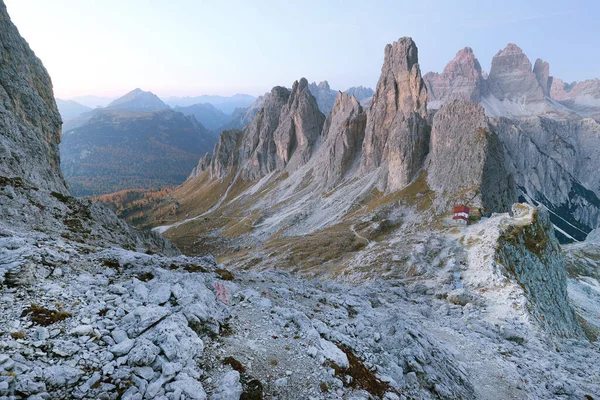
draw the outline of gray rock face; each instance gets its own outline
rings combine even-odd
[[[577,316],[569,303],[566,274],[565,259],[554,235],[548,212],[542,207],[536,208],[526,204],[515,204],[513,208],[513,215],[523,222],[516,222],[506,228],[500,237],[496,258],[501,265],[523,286],[530,302],[530,312],[546,330],[558,336],[573,337],[583,337],[583,332],[577,320]]]
[[[256,180],[275,170],[283,170],[292,171],[306,163],[312,154],[313,148],[321,132],[325,117],[319,110],[317,103],[310,91],[305,78],[295,82],[291,91],[282,87],[274,87],[265,101],[263,106],[250,125],[243,130],[239,155],[240,175],[243,180]],[[222,172],[212,176],[222,176]]]
[[[457,53],[454,59],[448,63],[441,74],[430,72],[426,74],[423,78],[427,86],[428,103],[428,107],[437,109],[446,101],[454,99],[458,99],[467,100],[473,102],[479,102],[483,93],[485,93],[485,83],[482,73],[481,67],[471,48],[466,47]]]
[[[427,91],[419,68],[417,47],[411,38],[402,38],[397,42],[386,46],[384,62],[380,78],[368,114],[361,166],[362,172],[367,173],[378,169],[378,189],[388,191],[397,190],[408,184],[422,166],[428,149],[429,139],[429,128],[426,120],[427,114]]]
[[[115,213],[102,204],[92,202],[86,199],[80,199],[24,185],[22,180],[17,178],[12,180],[0,180],[0,231],[0,235],[17,232],[31,232],[32,227],[54,238],[60,237],[101,246],[122,246],[127,248],[148,250],[164,254],[179,254],[171,244],[156,233],[136,230],[117,217]]]
[[[505,100],[523,103],[543,102],[545,100],[544,91],[532,69],[532,64],[519,47],[513,44],[508,44],[505,49],[498,52],[492,60],[491,70],[487,79],[487,87],[490,93],[501,101]],[[539,70],[540,76],[544,74]],[[541,63],[539,68],[543,69]]]
[[[221,179],[227,176],[232,171],[239,160],[238,147],[239,140],[241,139],[241,132],[237,130],[228,130],[221,133],[219,140],[216,145],[210,163],[210,172],[211,178]],[[201,168],[207,166],[206,161],[203,165],[202,160],[199,166]]]
[[[50,78],[45,68],[15,27],[11,21],[3,2],[0,2],[0,41],[3,47],[0,57],[0,136],[0,176],[14,177],[18,176],[34,186],[67,194],[68,190],[61,173],[58,147],[61,137],[61,119],[55,102]]]
[[[212,158],[210,153],[206,153],[199,161],[197,166],[195,167],[194,168],[188,178],[189,179],[190,179],[199,175],[200,173],[209,169],[211,164]]]
[[[337,185],[352,168],[359,162],[365,130],[367,116],[355,97],[345,93],[339,92],[331,113],[327,118],[323,128],[323,142],[316,156],[315,164],[320,172],[316,174],[328,189]]]
[[[484,109],[480,105],[462,100],[453,100],[443,105],[434,117],[432,129],[427,181],[430,187],[437,192],[436,207],[440,212],[447,212],[452,205],[465,204],[481,210],[482,215],[489,215],[494,212],[507,212],[517,199],[513,179],[504,166],[504,151],[501,143],[489,124]]]
[[[277,86],[272,89],[270,95],[266,98],[263,106],[257,114],[251,124],[244,129],[241,151],[242,158],[246,161],[242,168],[242,178],[248,180],[258,179],[276,169],[276,148],[274,138],[274,133],[278,127],[281,113],[283,108],[287,103],[290,97],[290,91],[283,87]]]
[[[583,240],[588,231],[598,226],[600,185],[595,163],[599,152],[597,138],[600,118],[600,80],[590,80],[566,85],[561,79],[551,77],[548,63],[538,58],[532,70],[528,59],[516,45],[509,45],[494,57],[489,78],[482,81],[480,104],[484,106],[487,115],[495,117],[491,122],[506,150],[507,160],[506,166],[514,177],[520,194],[530,201],[541,203],[553,211],[550,217],[555,225],[578,240]],[[426,74],[429,89],[428,105],[435,107],[455,96],[459,97],[464,95],[461,75],[444,76],[454,61],[440,74]],[[438,96],[440,83],[436,80],[441,80],[449,90],[441,100]],[[569,239],[562,233],[557,233],[562,241]],[[432,105],[431,98],[436,98]]]
[[[600,185],[600,177],[597,171],[597,160],[600,155],[600,149],[596,143],[600,135],[600,125],[592,119],[558,119],[542,116],[517,119],[501,118],[493,120],[494,127],[506,149],[507,167],[514,176],[521,193],[536,202],[540,202],[553,211],[551,217],[554,224],[578,240],[582,240],[591,229],[600,226],[600,201],[598,197],[598,189]]]
[[[541,85],[544,95],[548,96],[550,93],[550,88],[551,82],[549,76],[549,64],[546,62],[538,58],[535,63],[533,71],[539,84]]]
[[[158,235],[139,232],[117,218],[113,212],[101,205],[68,196],[69,191],[61,174],[59,149],[61,122],[52,91],[52,84],[46,71],[10,20],[4,3],[0,1],[0,41],[4,49],[0,54],[0,168],[0,236],[11,236],[18,232],[27,233],[35,231],[50,237],[68,239],[88,244],[107,245],[117,245],[174,254],[179,252]],[[27,263],[21,263],[20,268],[27,269]],[[33,279],[39,278],[39,273],[33,275]]]
[[[318,84],[314,82],[309,85],[309,89],[316,100],[320,111],[326,115],[330,113],[334,105],[337,96],[337,92],[331,89],[327,81],[323,81]]]
[[[306,163],[312,154],[313,147],[321,132],[326,117],[321,113],[315,99],[309,89],[307,80],[303,78],[294,83],[288,102],[282,109],[279,121],[279,125],[273,135],[275,141],[277,157],[276,168],[291,171]]]

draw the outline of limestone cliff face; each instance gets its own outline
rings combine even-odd
[[[600,200],[597,195],[600,182],[596,161],[600,155],[600,149],[597,142],[600,137],[600,125],[594,119],[558,119],[541,116],[520,119],[498,118],[492,120],[494,127],[506,149],[507,167],[514,176],[521,194],[532,200],[543,204],[554,212],[551,214],[552,222],[578,240],[583,240],[590,230],[599,226],[600,220]]]
[[[60,171],[60,163],[58,146],[61,138],[61,119],[54,98],[51,80],[45,68],[15,27],[11,21],[3,2],[0,2],[0,42],[2,46],[0,53],[0,133],[0,175],[11,177],[20,177],[32,185],[66,194],[68,190]]]
[[[241,132],[237,130],[228,130],[221,133],[219,140],[216,145],[210,163],[210,172],[211,178],[218,179],[222,179],[234,170],[239,160],[239,154],[238,149],[241,138]],[[201,161],[199,167],[205,166],[208,163]]]
[[[514,44],[508,44],[505,49],[499,51],[493,59],[487,83],[488,91],[500,101],[506,100],[524,103],[542,102],[545,100],[544,91],[532,69],[532,64],[520,48]]]
[[[378,169],[378,186],[380,190],[393,191],[401,188],[409,183],[422,166],[427,153],[429,141],[429,127],[427,123],[427,91],[419,68],[417,47],[411,38],[402,38],[397,42],[386,46],[384,62],[381,73],[368,115],[363,150],[361,168],[364,174]]]
[[[244,161],[242,169],[242,179],[251,180],[257,179],[275,170],[276,168],[276,149],[274,137],[274,133],[278,128],[282,109],[287,104],[290,97],[290,91],[283,87],[277,86],[272,89],[269,95],[266,99],[262,107],[250,124],[243,131],[243,137],[241,149],[241,156]]]
[[[0,42],[2,47],[0,54],[0,236],[5,237],[20,234],[40,240],[57,239],[107,247],[116,245],[128,248],[170,254],[179,253],[171,244],[155,233],[141,232],[128,225],[102,204],[71,197],[60,169],[60,158],[58,146],[61,138],[61,121],[54,98],[50,79],[42,64],[19,33],[9,18],[4,2],[0,0]]]
[[[583,332],[568,298],[565,260],[554,234],[548,213],[542,208],[536,208],[526,204],[516,204],[513,208],[514,219],[504,230],[499,239],[495,259],[501,267],[505,268],[508,275],[519,282],[529,300],[529,311],[546,330],[559,336],[574,337],[583,337]]]
[[[359,163],[367,117],[361,106],[355,97],[339,91],[334,106],[327,118],[323,130],[323,142],[316,156],[315,164],[318,171],[317,176],[322,180],[326,188],[332,188],[342,181],[346,174]]]
[[[447,212],[453,205],[466,204],[473,208],[479,208],[484,216],[496,212],[507,212],[517,199],[513,178],[507,171],[504,164],[504,149],[496,134],[490,126],[483,109],[480,105],[462,100],[453,100],[443,105],[435,115],[432,128],[427,180],[429,185],[438,194],[435,200],[436,208],[441,212]]]
[[[473,102],[479,102],[483,93],[485,93],[485,81],[482,75],[482,70],[479,62],[475,56],[473,51],[470,47],[466,47],[457,53],[454,59],[448,63],[441,74],[430,72],[426,74],[423,78],[427,86],[428,102],[428,107],[437,109],[445,102],[454,99],[458,99],[467,100]]]
[[[313,147],[321,132],[326,117],[321,112],[314,97],[309,89],[307,80],[303,78],[294,83],[288,102],[282,109],[279,119],[279,125],[273,135],[276,148],[276,169],[292,171],[305,164],[312,154]]]
[[[549,75],[549,64],[546,62],[538,58],[535,62],[533,72],[535,75],[538,82],[542,88],[543,92],[545,96],[549,96],[550,92],[550,88],[551,82]]]
[[[204,157],[189,177],[195,176],[205,170],[210,169],[211,178],[221,179],[230,174],[239,172],[241,179],[252,181],[258,179],[276,170],[292,172],[307,162],[312,155],[314,146],[320,136],[325,117],[319,110],[316,100],[310,92],[306,78],[294,83],[291,91],[283,87],[274,87],[268,96],[264,97],[264,103],[250,124],[241,131],[235,130],[223,131],[210,160]]]

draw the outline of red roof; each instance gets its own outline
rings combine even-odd
[[[460,206],[455,206],[454,209],[454,213],[464,213],[469,214],[470,212],[470,208],[466,206],[462,205]]]
[[[453,220],[461,220],[468,221],[468,218],[463,216],[458,215],[454,215],[456,216],[453,216]]]

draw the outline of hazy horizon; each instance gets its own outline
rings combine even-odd
[[[140,0],[91,2],[68,0],[6,0],[8,11],[21,33],[44,64],[52,77],[56,97],[66,99],[89,95],[116,98],[138,87],[161,97],[211,95],[229,96],[238,93],[259,96],[277,85],[291,86],[294,80],[305,76],[310,82],[327,80],[333,89],[344,90],[352,86],[375,86],[380,73],[385,45],[403,36],[410,36],[418,43],[421,72],[440,72],[459,50],[467,46],[472,47],[484,70],[488,71],[492,57],[509,43],[517,43],[533,63],[538,56],[550,63],[550,74],[569,82],[599,77],[600,56],[592,51],[599,29],[594,19],[600,9],[600,5],[590,1],[523,1],[509,0],[496,4],[484,4],[470,0],[452,2],[434,1],[409,2],[378,1],[367,3],[356,1],[306,2],[301,5],[286,2],[260,1],[249,3],[240,0],[226,2],[182,0],[170,5],[165,2]]]

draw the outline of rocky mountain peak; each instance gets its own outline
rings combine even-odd
[[[491,69],[487,80],[489,92],[499,100],[517,101],[526,103],[541,102],[545,99],[544,91],[532,69],[532,65],[529,59],[517,45],[513,44],[508,44],[505,48],[497,53],[492,60]],[[539,63],[539,67],[540,76],[542,76],[543,63]]]
[[[336,98],[337,92],[331,89],[327,81],[323,81],[318,84],[314,82],[309,85],[309,88],[312,94],[315,98],[319,107],[320,111],[325,114],[329,114],[332,108]]]
[[[307,162],[312,152],[312,148],[320,134],[325,118],[323,114],[319,109],[317,101],[310,91],[307,79],[303,78],[298,81],[294,82],[287,106],[282,109],[279,121],[279,125],[274,133],[274,137],[277,155],[277,168],[282,169],[284,168],[293,169]]]
[[[330,86],[329,85],[328,81],[325,80],[325,81],[320,82],[318,85],[319,89],[326,90],[331,90]]]
[[[151,92],[144,91],[140,88],[136,88],[123,96],[111,102],[106,108],[109,109],[114,109],[134,111],[149,112],[157,111],[171,108],[163,102],[158,96]]]
[[[422,166],[428,149],[429,129],[426,119],[427,115],[427,91],[419,68],[417,47],[411,38],[402,38],[385,48],[385,55],[381,73],[368,115],[361,165],[364,173],[378,170],[378,186],[381,190],[392,191],[407,185]]]
[[[482,70],[479,62],[475,56],[473,49],[469,47],[465,47],[458,52],[457,53],[453,60],[448,63],[443,72],[449,74],[454,74],[465,75],[472,72],[473,69],[480,74]]]
[[[54,98],[51,80],[45,68],[11,21],[3,2],[0,2],[0,41],[2,48],[0,55],[0,129],[0,176],[11,177],[19,177],[34,186],[66,194],[68,190],[60,170],[59,147],[62,122]]]
[[[385,49],[384,63],[382,69],[382,75],[379,82],[384,75],[393,79],[398,90],[397,101],[397,108],[406,114],[417,112],[425,119],[427,113],[426,109],[427,93],[426,88],[422,79],[418,63],[418,49],[412,38],[405,37],[400,39],[392,44],[388,44]],[[380,82],[376,88],[380,89]]]
[[[454,99],[461,99],[475,102],[479,102],[483,93],[485,93],[485,84],[480,64],[470,47],[466,47],[457,53],[453,60],[448,63],[441,74],[430,72],[424,76],[428,91],[428,105],[432,108],[439,108],[443,102]]]

